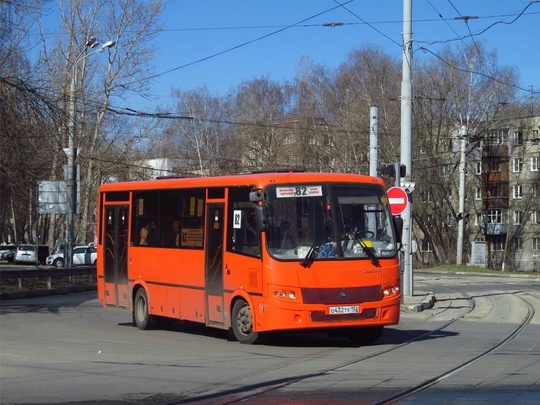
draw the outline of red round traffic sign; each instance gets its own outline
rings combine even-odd
[[[405,210],[408,204],[408,196],[406,192],[402,188],[398,187],[392,187],[387,190],[387,194],[392,215],[398,215],[402,214]]]

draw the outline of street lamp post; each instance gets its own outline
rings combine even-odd
[[[462,125],[460,131],[460,152],[459,175],[459,196],[458,209],[459,213],[458,218],[458,231],[456,255],[456,265],[463,265],[463,251],[464,229],[464,224],[466,219],[465,208],[465,193],[466,171],[466,156],[467,134],[468,130],[466,125]]]
[[[104,49],[113,47],[116,43],[113,41],[106,42],[92,52],[85,53],[88,49],[92,49],[98,46],[100,42],[92,37],[85,43],[85,49],[81,55],[76,59],[73,65],[69,97],[69,114],[68,127],[69,131],[68,138],[68,147],[65,151],[67,156],[67,164],[65,172],[65,178],[67,186],[67,207],[66,230],[66,239],[64,256],[66,267],[72,267],[73,263],[73,254],[74,232],[75,214],[77,210],[77,148],[76,125],[76,113],[75,109],[76,99],[77,69],[78,63],[90,56],[96,53],[102,52]]]

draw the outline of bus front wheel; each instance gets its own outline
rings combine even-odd
[[[232,310],[232,329],[235,337],[240,343],[249,344],[259,343],[262,339],[262,334],[258,332],[253,331],[253,324],[252,311],[250,306],[245,300],[239,300],[234,303]]]
[[[149,310],[147,294],[143,288],[140,288],[137,292],[135,296],[134,303],[134,311],[133,315],[134,321],[137,327],[142,330],[147,330],[154,329],[157,323],[155,316],[149,314]]]

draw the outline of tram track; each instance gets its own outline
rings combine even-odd
[[[478,355],[463,363],[433,378],[404,391],[392,397],[377,403],[376,405],[385,405],[397,403],[422,391],[427,389],[467,367],[479,360],[489,355],[502,346],[514,338],[531,322],[535,315],[535,311],[532,305],[524,299],[520,297],[528,309],[526,317],[511,333],[494,345]]]
[[[460,319],[466,313],[471,312],[474,308],[474,301],[468,300],[470,306],[460,316],[454,317],[438,327],[414,337],[400,344],[343,362],[305,374],[282,379],[272,384],[266,384],[251,390],[249,386],[245,388],[244,392],[240,393],[236,390],[234,395],[229,396],[223,391],[221,396],[218,392],[201,394],[201,396],[189,398],[184,401],[179,402],[179,404],[205,402],[212,397],[215,404],[222,405],[226,405],[250,401],[278,390],[322,375],[384,355],[391,353],[416,342],[427,338],[431,335],[441,332]],[[452,303],[448,302],[445,307],[438,310],[433,316],[438,316],[452,310]],[[320,358],[329,358],[328,349],[316,356]],[[263,374],[269,370],[261,370],[260,374]],[[334,353],[336,348],[329,351]],[[226,396],[220,400],[216,398]],[[276,369],[275,365],[272,369]]]
[[[356,366],[362,363],[403,349],[418,342],[439,334],[460,321],[469,322],[474,321],[475,313],[480,313],[476,302],[480,299],[486,300],[492,297],[503,297],[509,295],[508,291],[491,294],[491,297],[470,295],[448,287],[449,295],[457,298],[444,298],[430,315],[430,320],[435,321],[441,319],[443,323],[432,329],[394,346],[358,357],[307,373],[283,378],[272,383],[263,384],[256,386],[246,386],[241,390],[236,389],[233,395],[229,395],[225,392],[202,393],[202,397],[193,397],[179,403],[196,403],[213,398],[213,403],[224,405],[239,403],[250,403],[254,401],[262,403],[265,397],[271,397],[280,390],[295,386],[351,366]],[[535,315],[534,307],[524,298],[515,294],[528,294],[523,291],[511,292],[512,296],[517,297],[526,310],[525,316],[510,332],[489,347],[469,358],[434,376],[385,398],[379,398],[374,404],[394,404],[413,396],[431,387],[466,368],[476,362],[486,357],[517,336],[531,322]],[[484,311],[485,317],[494,309],[493,301],[491,307]],[[327,359],[329,355],[328,350],[318,356]],[[261,370],[259,374],[264,374],[266,370]],[[456,313],[456,308],[460,308]],[[466,307],[462,304],[467,303]]]

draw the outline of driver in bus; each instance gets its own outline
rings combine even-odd
[[[357,233],[363,229],[363,225],[358,216],[354,215],[354,211],[353,206],[348,204],[341,205],[343,224],[343,234],[349,239],[354,239]]]

